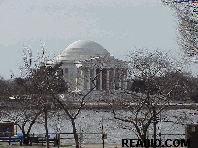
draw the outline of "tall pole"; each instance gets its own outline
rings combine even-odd
[[[160,114],[160,136],[159,134],[160,138],[160,142],[161,140],[161,111]],[[160,147],[161,148],[161,144]]]
[[[153,107],[153,135],[154,141],[153,148],[156,148],[156,122],[157,124],[156,117],[156,110],[154,105]]]
[[[47,123],[48,125],[47,120],[47,110],[45,105],[45,111],[44,109],[45,113],[45,123],[46,137],[46,148],[49,148],[49,141],[48,132],[48,128]]]
[[[81,117],[80,120],[80,144],[79,142],[80,148],[81,148],[82,139],[82,135],[81,122]]]
[[[103,125],[103,116],[102,118],[102,136],[103,144],[103,148],[104,148],[104,138]]]
[[[60,126],[61,128],[60,121],[60,115],[58,110],[58,134],[56,136],[57,143],[58,147],[59,148],[59,147],[60,142],[59,144],[60,139]]]

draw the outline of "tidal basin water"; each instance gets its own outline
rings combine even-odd
[[[113,118],[113,114],[107,111],[93,110],[83,110],[78,116],[76,120],[76,124],[78,132],[81,138],[81,142],[88,143],[102,143],[102,124],[103,126],[103,132],[108,135],[106,140],[105,138],[105,143],[121,143],[123,139],[137,139],[139,138],[134,131],[135,129],[133,125],[129,123],[124,123]],[[197,116],[198,111],[194,110],[186,109],[181,109],[179,110],[171,110],[163,111],[159,117],[162,121],[157,123],[157,138],[160,132],[162,134],[161,139],[176,139],[185,138],[185,135],[169,135],[172,134],[185,134],[185,124],[197,124],[198,120]],[[49,133],[72,133],[72,126],[70,121],[68,117],[63,114],[65,113],[55,113],[50,115],[50,119],[49,117],[48,122]],[[32,128],[31,133],[36,135],[39,134],[44,134],[45,130],[43,120],[41,117],[40,123],[36,123]],[[153,124],[152,123],[148,130],[149,139],[152,139],[152,128]],[[61,135],[61,137],[72,138],[74,134],[64,134],[66,135]],[[74,142],[74,139],[68,139],[61,142]],[[54,134],[50,134],[51,138],[55,136]],[[19,127],[17,132],[20,132]]]

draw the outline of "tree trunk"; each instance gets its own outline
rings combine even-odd
[[[49,148],[49,140],[48,133],[47,120],[47,110],[45,110],[45,123],[46,137],[46,148]]]
[[[23,138],[23,142],[27,147],[29,144],[29,135],[25,133],[25,126],[23,124],[21,131],[22,130]]]
[[[29,128],[28,129],[27,133],[29,136],[30,130],[31,132],[32,127],[35,123],[38,117],[41,113],[43,111],[39,111],[35,116],[31,123],[30,124]]]
[[[23,139],[23,144],[25,144],[27,146],[29,142],[28,139],[27,135],[26,134],[24,129],[22,129]]]
[[[143,136],[142,134],[141,137],[140,137],[142,141],[143,142],[143,146],[142,148],[144,147],[144,146],[146,147],[144,148],[149,148],[149,146],[147,146],[144,145],[145,143],[144,142],[147,138],[146,137],[146,132]],[[151,145],[151,140],[150,142],[150,147]]]
[[[76,145],[76,148],[80,148],[79,145],[79,140],[76,128],[75,123],[75,119],[72,118],[71,121],[72,121],[73,131],[75,141]]]

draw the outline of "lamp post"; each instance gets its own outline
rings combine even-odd
[[[156,116],[156,109],[154,105],[153,107],[153,135],[154,141],[153,148],[156,148],[156,123],[157,125]]]

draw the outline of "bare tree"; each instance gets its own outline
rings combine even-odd
[[[88,90],[82,90],[79,92],[73,92],[69,91],[65,93],[64,92],[64,97],[59,97],[61,96],[57,94],[52,90],[51,89],[51,94],[54,100],[57,101],[58,104],[65,113],[66,116],[68,116],[71,122],[74,136],[76,147],[76,148],[80,148],[79,137],[77,130],[76,124],[75,121],[82,110],[86,106],[86,102],[91,98],[92,92],[96,87],[95,81],[102,71],[101,69],[97,74],[95,78],[94,76],[91,80],[92,85],[93,83],[93,87]]]
[[[198,13],[198,4],[196,3],[191,2],[193,1],[186,2],[168,1],[162,0],[163,4],[167,5],[172,9],[174,13],[175,19],[177,23],[178,36],[176,40],[180,48],[184,51],[186,55],[190,56],[194,56],[197,55],[198,51],[198,27],[197,25],[198,21],[197,17]]]
[[[28,135],[29,135],[32,127],[35,124],[38,117],[42,112],[42,111],[34,107],[35,102],[34,100],[29,98],[30,96],[18,94],[12,94],[11,97],[12,95],[11,99],[7,98],[3,101],[2,105],[4,108],[3,112],[2,110],[2,115],[4,115],[4,118],[11,121],[15,122],[15,123],[20,129],[23,135],[23,136]],[[26,140],[27,143],[25,144],[28,144],[28,141]],[[26,128],[27,126],[27,131],[25,130]],[[18,87],[17,87],[18,89],[20,88]],[[28,136],[27,137],[29,140]]]
[[[42,111],[37,108],[35,104],[38,104],[34,101],[33,100],[32,96],[28,90],[31,88],[27,84],[25,79],[17,78],[15,78],[15,79],[11,81],[7,81],[6,92],[6,96],[3,97],[5,98],[1,101],[1,105],[4,109],[2,110],[2,114],[4,119],[9,120],[15,123],[20,129],[24,137],[26,137],[26,140],[25,138],[24,143],[28,144],[29,142],[29,135],[31,131],[33,125],[35,124],[38,117],[41,113]]]
[[[122,91],[112,94],[113,102],[112,102],[114,118],[124,122],[125,123],[131,123],[135,128],[135,130],[139,137],[144,141],[147,137],[147,131],[152,122],[154,126],[154,142],[156,139],[156,126],[157,122],[156,118],[160,113],[164,109],[168,106],[173,97],[172,93],[178,83],[173,80],[175,75],[180,72],[176,65],[160,52],[158,51],[151,53],[141,50],[129,54],[128,56],[130,60],[128,73],[130,77],[129,78],[133,83],[131,89]],[[174,73],[174,75],[170,76],[169,73]]]
[[[66,94],[65,95],[67,99],[62,99],[58,96],[56,96],[53,92],[52,90],[51,94],[55,101],[56,100],[61,107],[65,113],[66,116],[68,116],[72,124],[72,127],[75,141],[76,145],[76,148],[80,148],[79,141],[79,137],[77,131],[75,120],[77,119],[77,117],[85,105],[86,103],[85,99],[92,91],[91,89],[89,92],[83,95],[81,94],[74,94],[70,93]],[[73,99],[73,101],[72,102],[68,100]],[[74,100],[73,98],[75,98],[75,102]]]
[[[110,57],[96,57],[94,58],[85,60],[83,64],[84,64],[87,66],[93,67],[97,68],[96,72],[96,76],[90,76],[89,74],[85,76],[83,81],[79,83],[81,83],[82,85],[82,82],[87,81],[87,83],[91,83],[90,87],[89,89],[85,88],[79,91],[68,91],[62,95],[64,96],[62,97],[60,97],[60,95],[53,92],[53,90],[52,89],[51,94],[54,100],[58,103],[65,113],[66,116],[70,118],[68,119],[71,121],[74,137],[76,145],[76,148],[78,148],[80,147],[79,138],[75,121],[82,110],[83,109],[86,107],[86,103],[89,101],[93,101],[94,95],[95,93],[99,93],[101,92],[99,86],[97,82],[99,79],[103,71],[104,74],[104,70],[101,68],[105,65],[107,65],[107,63],[110,63],[109,58]],[[88,70],[82,66],[81,69],[88,73]],[[84,86],[84,82],[83,84],[83,88],[84,87],[88,87],[86,85]],[[76,84],[76,88],[78,88],[78,84]],[[96,89],[96,90],[94,93],[93,90]],[[75,85],[75,82],[72,83]],[[106,88],[104,85],[103,88]]]
[[[1,107],[3,108],[1,112],[1,116],[5,121],[5,119],[10,121],[15,122],[16,125],[18,125],[24,136],[25,134],[29,135],[29,134],[34,123],[40,113],[34,110],[30,111],[29,109],[30,105],[32,102],[24,96],[21,98],[18,97],[22,94],[21,92],[26,90],[22,90],[23,88],[16,83],[20,81],[19,79],[13,80],[5,80],[1,79],[0,88],[1,89],[0,94],[2,98],[1,99]],[[25,127],[29,122],[29,126],[27,131],[25,131]],[[25,101],[22,99],[26,98]]]
[[[45,124],[46,134],[46,139],[47,147],[49,147],[48,128],[48,120],[47,122],[48,116],[48,112],[51,110],[57,109],[54,101],[50,94],[51,94],[52,89],[55,94],[59,94],[66,90],[67,89],[66,84],[62,78],[61,77],[61,72],[60,65],[56,65],[52,68],[53,67],[49,67],[43,66],[36,70],[37,71],[33,74],[31,80],[30,78],[30,83],[31,83],[34,89],[35,93],[37,97],[35,100],[40,103],[37,105],[44,113]]]
[[[49,148],[48,127],[47,118],[48,120],[48,112],[55,109],[54,101],[51,96],[51,91],[52,89],[54,93],[62,93],[67,90],[66,83],[62,78],[62,70],[60,67],[61,63],[52,65],[53,66],[48,66],[45,64],[47,60],[46,52],[43,45],[41,43],[42,54],[37,56],[39,57],[35,60],[33,60],[32,51],[30,47],[24,46],[23,51],[23,61],[24,65],[20,67],[21,73],[21,77],[17,78],[15,78],[16,83],[15,88],[13,92],[13,96],[17,99],[15,99],[18,103],[17,107],[21,111],[17,110],[20,118],[24,118],[23,119],[22,125],[18,124],[21,128],[23,133],[25,133],[24,128],[27,122],[31,122],[29,128],[27,132],[28,137],[32,126],[35,122],[40,114],[44,113],[45,120],[46,140],[46,147]],[[16,121],[17,122],[19,118],[17,118]]]
[[[46,141],[47,147],[49,147],[48,132],[48,112],[57,108],[61,108],[65,113],[66,116],[68,116],[72,124],[73,132],[76,145],[77,148],[79,148],[79,139],[76,126],[75,120],[79,114],[81,110],[85,105],[85,98],[89,98],[91,96],[89,96],[92,91],[96,86],[94,83],[94,77],[93,79],[93,83],[94,87],[88,91],[84,91],[80,93],[73,92],[71,91],[67,91],[67,87],[71,87],[66,85],[66,83],[63,79],[62,74],[63,76],[62,69],[60,68],[62,63],[55,63],[51,65],[47,65],[45,64],[47,60],[46,57],[45,52],[43,47],[43,51],[40,57],[42,57],[36,61],[38,61],[36,67],[32,68],[31,66],[33,62],[32,60],[30,48],[25,48],[24,53],[25,53],[24,60],[25,66],[21,68],[25,76],[22,80],[21,78],[22,87],[23,85],[27,91],[28,95],[35,103],[35,107],[40,109],[41,112],[44,113],[45,124],[46,134]],[[60,94],[64,94],[66,99],[61,99]],[[72,85],[75,85],[75,82],[73,82]]]

